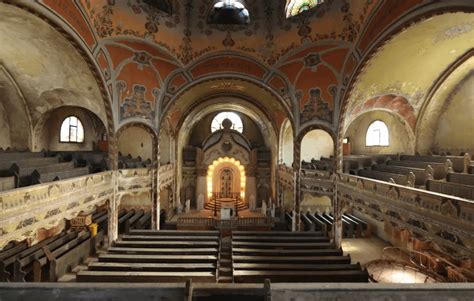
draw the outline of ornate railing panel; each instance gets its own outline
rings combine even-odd
[[[123,194],[138,194],[146,192],[150,192],[152,188],[152,169],[146,168],[142,168],[138,169],[125,169],[117,171],[119,175],[118,182],[118,190],[119,196]]]
[[[281,186],[287,189],[292,190],[294,189],[293,184],[294,183],[293,176],[293,169],[290,167],[285,166],[287,165],[279,165],[278,172],[278,176],[280,183]]]
[[[446,251],[454,255],[474,257],[474,201],[390,183],[346,174],[341,174],[337,184],[338,198],[362,211],[383,220],[388,221],[402,229],[406,229],[419,236],[436,243]]]
[[[70,219],[78,215],[81,211],[88,212],[92,210],[95,206],[103,204],[113,196],[113,189],[112,172],[109,171],[71,179],[31,186],[23,188],[11,190],[0,193],[0,248],[12,240],[20,241],[28,238],[33,243],[37,238],[37,230],[41,228],[49,229],[58,225],[65,219]]]
[[[169,186],[173,183],[175,177],[175,173],[174,164],[169,164],[161,166],[160,166],[159,170],[159,174],[160,180],[159,178],[160,185],[160,189],[163,189]]]

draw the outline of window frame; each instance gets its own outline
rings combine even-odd
[[[222,111],[224,112],[220,112],[215,115],[212,120],[210,126],[211,133],[215,133],[215,132],[223,129],[223,128],[222,124],[223,120],[228,119],[232,121],[232,126],[230,129],[238,132],[242,134],[243,134],[244,130],[244,127],[242,119],[236,112],[230,111]],[[213,124],[216,120],[219,115],[221,115],[222,114],[234,114],[239,118],[241,127],[241,131],[238,129],[234,129],[234,125],[237,124],[232,119],[227,116],[222,119],[219,124],[220,125],[218,129],[214,130]]]
[[[373,121],[372,121],[367,128],[365,138],[365,146],[368,147],[389,147],[390,145],[390,130],[386,123],[382,120],[378,119]],[[387,144],[383,144],[382,142],[383,142],[382,132],[380,128],[373,129],[372,131],[378,131],[378,144],[373,144],[369,145],[368,140],[369,131],[374,124],[378,123],[379,122],[385,127],[387,136]]]
[[[78,144],[84,144],[86,139],[85,129],[84,128],[83,123],[80,118],[75,115],[68,115],[67,117],[63,118],[63,119],[59,127],[59,143]],[[83,138],[82,141],[71,141],[71,127],[76,127],[76,137],[78,137],[77,132],[78,134],[79,125],[82,129],[83,134]],[[68,141],[63,141],[62,138],[61,132],[64,124],[69,118],[68,133]],[[70,118],[73,118],[71,117],[75,117],[77,121],[77,126],[71,125]]]

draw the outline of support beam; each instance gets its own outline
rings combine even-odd
[[[294,220],[294,226],[292,230],[297,232],[301,231],[300,213],[301,209],[300,207],[301,199],[301,143],[295,136],[294,141],[294,157],[293,161],[294,185],[294,209],[295,213]]]
[[[152,166],[153,170],[152,179],[152,191],[151,196],[152,194],[151,221],[151,230],[159,230],[160,220],[160,195],[159,191],[160,187],[159,174],[160,162],[160,158],[159,143],[157,138],[153,145],[153,159]]]
[[[113,193],[112,197],[109,201],[108,206],[108,233],[108,238],[109,246],[116,240],[118,239],[118,201],[119,203],[118,196],[118,170],[114,170],[112,179],[113,187]]]
[[[342,200],[338,198],[337,191],[337,177],[333,177],[334,179],[333,188],[334,186],[333,203],[333,210],[334,210],[333,214],[334,218],[333,225],[333,237],[334,243],[338,249],[342,246],[343,225],[342,220],[342,212],[343,208],[342,204]]]

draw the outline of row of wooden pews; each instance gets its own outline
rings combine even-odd
[[[334,157],[327,158],[325,157],[321,157],[320,160],[313,159],[312,158],[310,162],[302,161],[302,169],[305,170],[311,171],[312,170],[319,170],[334,171],[335,169],[335,161]]]
[[[301,212],[300,217],[302,225],[302,229],[307,232],[320,232],[327,236],[330,236],[333,228],[334,218],[331,213],[323,213]],[[349,213],[344,213],[342,217],[343,231],[343,238],[370,238],[372,230],[369,223]],[[291,230],[293,216],[290,212],[286,212],[285,217],[287,224],[287,228]]]
[[[50,156],[58,156],[62,162],[67,162],[71,161],[76,162],[78,167],[84,167],[89,166],[91,173],[96,173],[108,170],[110,169],[110,165],[108,159],[108,154],[103,152],[91,151],[79,151],[81,152],[73,151],[61,151],[59,152],[48,152],[47,154]]]
[[[12,244],[0,252],[0,281],[4,282],[9,281],[21,282],[30,281],[40,282],[49,281],[55,281],[67,272],[90,256],[102,242],[104,233],[100,233],[96,236],[92,237],[90,232],[86,230],[80,231],[76,231],[68,230],[46,239],[32,246],[28,246],[27,242],[22,242],[18,244]]]
[[[198,282],[216,282],[217,278],[219,243],[219,231],[175,231],[131,230],[129,234],[124,234],[108,249],[106,254],[99,254],[97,262],[91,263],[86,271],[80,271],[76,278],[78,282],[181,282],[191,279]]]
[[[343,255],[343,250],[336,248],[322,232],[276,232],[232,231],[232,265],[234,282],[241,283],[260,283],[267,279],[273,282],[368,282],[368,274],[366,270],[362,270],[360,264],[351,264],[351,257]]]
[[[119,168],[122,169],[142,168],[146,168],[151,167],[151,159],[143,160],[140,156],[136,157],[132,157],[129,153],[128,155],[124,156],[120,153],[119,154]]]
[[[72,153],[68,156],[59,152],[54,153],[41,151],[41,152],[18,151],[0,152],[0,191],[37,184],[83,176],[90,173],[105,170],[101,168],[98,169],[88,161],[80,158],[90,156],[80,152]],[[101,154],[103,159],[105,154]]]
[[[32,281],[37,282],[52,281],[56,281],[76,266],[82,263],[90,256],[96,253],[98,249],[103,246],[107,232],[108,215],[106,210],[98,210],[92,214],[92,222],[98,225],[96,236],[92,236],[88,228],[75,228],[70,226],[68,229],[58,234],[43,240],[30,247],[26,241],[18,243],[10,243],[2,250],[0,250],[0,282],[19,282]],[[149,211],[145,212],[142,210],[128,210],[122,209],[119,213],[119,233],[122,234],[133,229],[146,229],[150,227],[151,221],[151,216]]]
[[[401,155],[394,157],[394,155],[378,155],[373,158],[369,155],[351,156],[351,159],[344,159],[345,172],[360,176],[407,186],[430,190],[431,191],[469,199],[474,199],[474,171],[471,167],[472,162],[469,153],[462,156],[441,156]],[[382,158],[378,162],[375,158]],[[383,157],[384,162],[381,162]]]

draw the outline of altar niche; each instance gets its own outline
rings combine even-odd
[[[208,169],[207,188],[208,198],[225,199],[245,199],[245,195],[246,179],[244,166],[240,162],[234,158],[222,157],[212,162]]]

